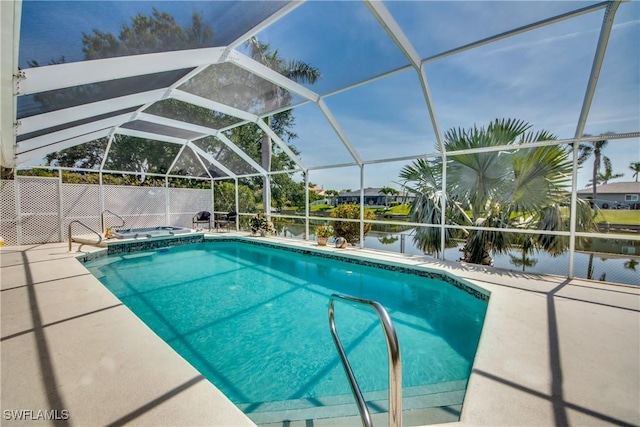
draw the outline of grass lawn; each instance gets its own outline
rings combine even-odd
[[[375,209],[376,214],[397,215],[409,215],[410,205],[399,205],[388,209]],[[315,205],[310,208],[310,212],[324,211],[329,213],[333,211],[334,207],[330,205],[324,204],[319,205]]]
[[[317,205],[310,207],[310,212],[325,211],[331,211],[333,208],[333,206],[326,204],[319,204],[321,205]],[[302,209],[303,211],[303,208],[299,208]]]
[[[629,210],[601,209],[595,219],[596,222],[608,222],[614,224],[640,224],[640,211],[636,210]],[[390,215],[409,215],[410,205],[403,204],[387,209],[377,209],[375,213]],[[325,205],[317,205],[310,208],[311,212],[323,211],[330,212],[333,210],[333,206],[324,204]],[[566,207],[563,211],[564,214],[568,214],[568,210]],[[304,208],[298,208],[302,210]]]
[[[596,222],[607,222],[615,224],[640,224],[640,211],[636,210],[623,210],[605,209],[601,209],[595,219]]]
[[[384,210],[384,214],[395,215],[408,215],[410,210],[410,205],[404,204],[400,205],[398,205],[386,210]]]

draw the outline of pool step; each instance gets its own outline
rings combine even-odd
[[[458,422],[463,405],[450,405],[450,406],[417,410],[403,410],[402,421],[403,427],[411,427]],[[270,423],[262,423],[254,421],[259,427],[350,427],[363,425],[359,415],[343,417],[339,416],[324,418],[309,418],[297,420],[292,420],[288,419]],[[383,426],[388,425],[388,413],[372,413],[371,416],[373,426]]]
[[[257,424],[266,426],[289,425],[294,422],[305,422],[312,419],[317,426],[316,420],[325,419],[331,420],[330,425],[336,425],[339,419],[350,425],[355,421],[360,424],[358,410],[352,394],[323,397],[237,405]],[[403,392],[403,416],[420,419],[419,424],[425,424],[454,421],[458,419],[467,381],[455,381],[443,383],[412,387],[404,387]],[[372,416],[377,413],[377,418],[387,418],[388,406],[388,392],[384,390],[364,394]]]

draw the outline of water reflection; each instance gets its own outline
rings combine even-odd
[[[634,254],[640,254],[640,242],[631,240],[599,239],[585,239],[586,243],[582,247],[578,247],[575,255],[574,276],[579,278],[590,279],[640,286],[640,257]],[[505,254],[491,254],[494,258],[494,267],[516,271],[567,276],[569,267],[569,257],[568,253],[555,257],[545,252],[539,252],[523,254],[522,251],[515,250]],[[375,249],[412,255],[426,255],[414,245],[411,233],[413,229],[408,227],[402,232],[386,232],[379,229],[370,233],[365,239],[365,247]],[[457,247],[445,249],[445,259],[451,261],[459,260],[462,241]]]
[[[637,265],[638,267],[639,261],[635,259],[632,259],[624,263],[624,267],[633,271],[637,271],[636,270]]]
[[[519,257],[515,255],[509,254],[511,264],[517,267],[522,267],[522,271],[525,272],[527,267],[532,268],[538,263],[538,259],[534,258],[528,257],[526,253],[522,253]]]
[[[574,263],[574,276],[578,278],[607,281],[617,283],[640,286],[640,255],[640,241],[596,238],[594,239],[584,239],[584,243],[576,248]],[[495,267],[507,270],[564,276],[568,275],[569,263],[568,253],[555,257],[545,252],[525,253],[517,249],[506,254],[493,254]],[[371,231],[365,238],[364,245],[368,248],[411,255],[429,255],[436,258],[436,254],[426,254],[416,247],[413,241],[414,228],[410,226],[386,224],[375,224]],[[303,240],[305,229],[304,222],[290,222],[280,221],[277,225],[278,235]],[[460,241],[457,247],[447,248],[444,252],[445,259],[451,261],[459,260],[464,242]],[[311,235],[317,224],[313,223],[310,227]]]
[[[395,235],[390,235],[388,236],[378,237],[379,242],[384,245],[389,245],[394,243],[398,241],[399,239],[399,237]]]

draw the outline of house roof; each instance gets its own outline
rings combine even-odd
[[[364,195],[367,196],[384,196],[384,194],[380,192],[382,188],[373,188],[369,187],[364,189]],[[338,196],[341,197],[359,197],[360,195],[360,190],[356,190],[354,191],[344,192],[339,194]]]
[[[602,185],[597,187],[597,194],[627,194],[640,193],[640,182],[617,182],[615,183],[610,183]],[[587,195],[592,193],[592,188],[585,188],[587,189],[582,189],[577,192],[579,194],[587,194]]]

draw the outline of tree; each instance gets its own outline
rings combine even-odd
[[[45,160],[48,165],[77,168],[91,169],[99,167],[103,159],[107,142],[107,138],[100,138],[100,139],[92,141],[57,152],[51,153],[45,156]]]
[[[194,13],[189,24],[182,26],[170,15],[154,8],[150,16],[139,14],[123,25],[118,35],[95,30],[82,36],[83,50],[86,59],[98,59],[118,56],[206,47],[213,45],[214,30],[204,23],[201,14]],[[227,63],[210,66],[180,87],[186,91],[205,97],[214,93],[236,103],[231,105],[249,111],[258,106],[264,111],[271,111],[290,104],[290,94],[267,81]],[[180,147],[119,135],[109,151],[106,166],[125,171],[150,172],[182,174],[189,176],[208,176],[197,156],[190,148],[186,148],[171,171],[167,171]],[[221,113],[173,99],[163,99],[144,109],[147,113],[218,129],[224,128],[237,122],[236,118]],[[47,155],[46,160],[51,165],[97,169],[103,161],[107,140],[101,139]],[[220,163],[239,174],[252,172],[246,162],[215,137],[207,137],[193,142]],[[250,157],[260,163],[263,131],[253,123],[231,129],[225,134]],[[254,39],[250,42],[258,49],[256,56],[288,77],[304,81],[305,63],[281,60],[276,52]],[[293,113],[289,110],[275,114],[267,119],[272,130],[286,143],[297,137],[293,131],[294,120]],[[75,89],[61,100],[59,95],[38,94],[37,101],[55,110],[78,98],[86,99],[91,94],[77,92],[96,89]],[[281,174],[273,178],[274,191],[279,194],[279,200],[285,201],[293,197],[287,192],[298,190],[288,175]],[[282,170],[293,168],[294,162],[281,149],[270,156],[268,169],[275,168]],[[217,167],[210,165],[207,172],[214,177],[225,176]],[[102,82],[102,91],[114,90],[118,82]],[[262,180],[250,178],[251,189],[262,185]],[[311,76],[319,77],[317,70],[307,67]],[[65,62],[63,58],[51,63]],[[288,146],[296,154],[295,147]]]
[[[83,33],[82,38],[84,56],[87,60],[148,53],[188,49],[211,46],[213,38],[213,30],[204,23],[200,14],[193,13],[190,25],[183,27],[178,24],[172,16],[154,8],[150,17],[138,14],[131,18],[130,24],[124,23],[118,36],[95,29],[91,34]],[[108,165],[118,170],[140,172],[143,177],[145,172],[165,173],[179,151],[180,146],[170,146],[153,141],[120,135],[114,141],[107,160]],[[97,169],[103,161],[107,141],[103,138],[57,152],[48,154],[45,159],[49,165]],[[116,91],[118,82],[104,82],[98,87],[80,87],[61,92],[38,94],[35,99],[46,108],[53,109],[64,108],[68,102],[75,103],[75,98],[92,99],[95,91],[104,92]],[[182,111],[185,116],[205,116],[201,120],[214,120],[219,114],[205,109],[174,100],[164,100],[153,105],[149,112],[167,116],[166,110],[170,108],[173,113]],[[55,64],[64,62],[64,58],[50,61]],[[39,66],[32,60],[29,65]]]
[[[419,159],[404,167],[400,174],[406,189],[417,196],[411,204],[410,221],[438,226],[436,227],[420,227],[414,236],[414,242],[425,252],[439,252],[443,250],[441,246],[441,220],[443,207],[447,223],[490,228],[516,228],[555,231],[569,229],[569,220],[560,208],[568,202],[568,188],[572,165],[567,148],[558,145],[534,147],[527,147],[527,143],[556,139],[547,131],[532,132],[530,125],[522,121],[510,119],[496,120],[484,128],[473,127],[467,130],[453,128],[446,132],[444,146],[448,152],[498,146],[513,146],[512,150],[490,151],[448,156],[446,194],[442,193],[443,172],[442,157],[431,160]],[[490,253],[505,253],[514,247],[524,248],[522,233],[505,233],[498,230],[462,230],[445,228],[445,246],[452,246],[454,238],[466,237],[466,243],[463,249],[463,261],[479,264],[492,264]],[[534,241],[526,245],[528,251],[538,247],[555,255],[562,253],[568,247],[568,239],[561,236],[533,233]],[[580,230],[593,229],[592,211],[584,201],[578,200],[578,222]]]
[[[334,189],[324,190],[325,197],[327,197],[330,199],[329,202],[330,205],[335,205],[336,198],[339,194],[340,192],[337,190]]]
[[[389,195],[398,195],[399,193],[399,191],[391,187],[385,186],[379,192],[385,194],[385,205],[388,205],[388,199]]]
[[[613,174],[612,170],[612,166],[609,158],[605,157],[603,159],[604,168],[604,172],[597,172],[597,180],[595,185],[600,185],[607,184],[609,180],[617,179],[625,175],[620,173]],[[594,185],[593,181],[590,180],[588,185]]]
[[[201,14],[193,12],[191,24],[183,28],[176,22],[174,17],[153,7],[151,16],[138,14],[131,19],[131,24],[123,24],[122,28],[117,37],[110,33],[105,33],[96,29],[90,34],[82,33],[83,51],[87,60],[130,55],[179,50],[192,49],[211,46],[213,39],[213,30],[203,22]]]
[[[608,140],[604,139],[594,141],[580,144],[579,149],[579,163],[586,161],[592,154],[594,158],[591,182],[593,187],[592,196],[593,203],[597,206],[597,191],[598,175],[600,172],[603,165],[610,164],[610,159],[603,155],[603,150],[608,144]],[[614,133],[612,132],[606,132],[600,136],[613,135]],[[591,135],[583,135],[586,137]]]
[[[214,186],[214,191],[215,209],[218,211],[225,211],[230,212],[236,210],[235,199],[235,187],[234,183],[222,181],[223,182],[216,182]],[[242,212],[256,212],[256,204],[253,192],[247,185],[239,185],[238,188],[239,203],[238,210]]]
[[[634,172],[632,176],[634,179],[635,177],[635,182],[638,182],[638,178],[640,174],[640,162],[631,162],[629,168]]]
[[[270,45],[262,43],[256,38],[252,37],[247,43],[252,57],[257,61],[261,63],[294,81],[301,83],[314,83],[322,76],[319,70],[303,62],[295,60],[286,61],[280,57],[277,50],[272,51]],[[291,98],[291,94],[278,86],[265,81],[265,84],[269,86],[263,91],[264,95],[263,101],[265,106],[265,111],[273,111],[289,105]],[[268,134],[264,133],[261,140],[261,165],[267,172],[271,172],[271,165],[273,149],[271,137]],[[268,184],[269,180],[265,179],[263,186],[263,200],[265,204],[268,200]],[[272,125],[271,116],[269,116],[264,120],[270,128]],[[265,205],[265,209],[269,208]]]

